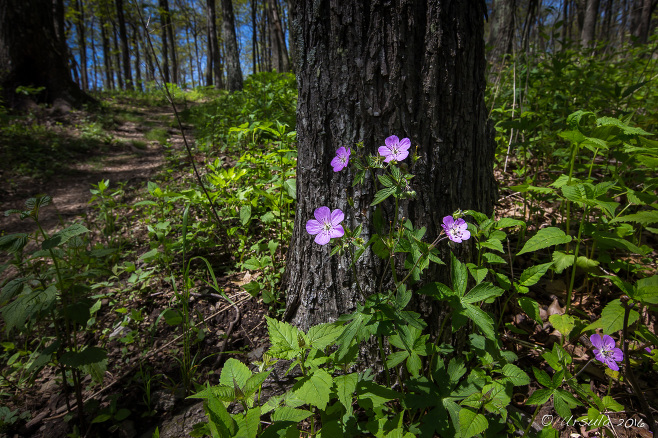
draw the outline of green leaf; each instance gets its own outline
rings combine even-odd
[[[503,248],[502,243],[499,239],[491,238],[486,241],[480,243],[480,247],[482,248],[486,248],[494,250],[499,252],[504,253],[504,249]]]
[[[293,200],[297,200],[296,187],[296,179],[292,178],[287,180],[284,183],[284,187],[286,190],[288,194]]]
[[[522,296],[524,297],[519,297],[518,301],[519,305],[528,316],[529,316],[540,325],[542,325],[542,321],[541,319],[539,306],[537,302],[533,298]]]
[[[293,359],[300,350],[298,343],[298,337],[301,333],[297,328],[285,322],[274,319],[266,316],[270,341],[272,345],[269,352],[272,356],[284,359]]]
[[[167,309],[163,312],[163,316],[164,318],[166,323],[171,326],[175,326],[183,322],[183,317],[180,311],[176,309]]]
[[[395,183],[391,177],[387,175],[378,175],[378,178],[381,184],[385,187],[392,187]]]
[[[241,207],[239,215],[240,217],[240,221],[242,225],[246,225],[249,221],[251,218],[251,212],[252,212],[250,204],[246,204]]]
[[[0,250],[12,253],[17,253],[21,251],[25,246],[29,240],[28,234],[24,233],[15,233],[0,237]]]
[[[530,384],[530,379],[528,375],[522,370],[518,366],[511,364],[506,364],[502,370],[503,375],[509,379],[514,386],[522,386]]]
[[[519,255],[530,252],[534,252],[551,246],[570,242],[573,238],[565,234],[561,229],[554,227],[548,227],[539,230],[536,234],[527,241],[521,251],[516,255]]]
[[[633,299],[642,302],[643,304],[652,305],[658,304],[658,275],[654,275],[654,276],[638,280],[635,288],[629,294]]]
[[[526,228],[526,224],[524,221],[516,219],[508,218],[505,217],[500,219],[496,222],[495,227],[496,229],[500,229],[513,227],[517,227]]]
[[[286,406],[280,406],[272,413],[271,418],[273,422],[282,421],[290,421],[295,423],[299,423],[307,418],[313,414],[307,410],[294,408]]]
[[[493,264],[506,264],[507,262],[500,256],[496,254],[492,253],[483,253],[482,256],[486,263]]]
[[[563,252],[559,251],[553,251],[552,258],[555,272],[559,274],[569,267],[573,265],[574,258],[574,254],[567,254]]]
[[[233,437],[237,431],[237,424],[236,422],[227,411],[223,403],[214,395],[210,394],[207,401],[206,409],[210,420],[209,425],[214,436],[221,437]]]
[[[466,304],[464,308],[460,313],[466,316],[470,319],[481,329],[483,333],[487,338],[492,340],[496,339],[496,337],[493,329],[494,325],[493,319],[484,311],[478,307],[474,306],[471,304]]]
[[[357,386],[357,400],[359,405],[367,409],[372,409],[380,407],[390,401],[397,399],[402,395],[395,391],[370,381],[361,381]]]
[[[324,323],[311,327],[308,331],[308,339],[311,346],[320,350],[321,350],[334,343],[343,330],[343,327],[339,325],[331,323]]]
[[[330,398],[329,396],[331,387],[333,383],[332,376],[322,369],[316,369],[311,376],[302,378],[293,388],[295,395],[301,400],[310,405],[317,406],[321,411],[325,409]]]
[[[225,362],[220,375],[220,384],[235,388],[236,384],[238,389],[242,389],[244,388],[249,378],[252,377],[252,373],[246,365],[234,358],[230,358]]]
[[[649,211],[642,211],[638,213],[617,217],[611,220],[610,223],[623,222],[628,222],[637,223],[644,226],[656,223],[658,223],[658,210],[651,210]]]
[[[519,282],[520,285],[528,287],[536,284],[539,280],[548,270],[553,264],[552,262],[539,265],[532,266],[524,271],[521,275]]]
[[[386,187],[376,193],[373,202],[369,205],[372,206],[377,205],[395,193],[396,189],[396,187]]]
[[[482,432],[488,428],[488,422],[484,416],[484,415],[477,413],[474,409],[463,407],[459,412],[459,416],[460,436],[463,438],[470,438]]]
[[[338,399],[340,402],[346,409],[348,413],[352,411],[352,407],[351,405],[358,380],[358,376],[357,373],[350,373],[352,374],[341,375],[334,378],[334,383],[336,386],[336,391]]]
[[[67,366],[74,368],[78,368],[84,365],[88,365],[102,361],[107,357],[107,352],[103,349],[99,347],[95,347],[88,347],[79,352],[74,352],[70,351],[63,354],[60,358],[60,362]]]
[[[259,432],[261,411],[260,406],[250,408],[243,416],[242,414],[238,415],[236,423],[238,428],[236,438],[256,438]]]
[[[486,300],[490,298],[497,297],[503,294],[504,290],[488,282],[484,282],[477,285],[465,296],[461,300],[462,303],[469,304]]]
[[[554,314],[549,316],[549,321],[553,327],[561,333],[564,337],[568,337],[575,325],[575,321],[573,317],[565,314],[561,315],[557,314]]]
[[[524,404],[529,405],[541,405],[547,402],[550,398],[554,391],[551,389],[538,389],[533,392]]]
[[[65,243],[72,238],[78,235],[83,234],[89,232],[87,228],[82,225],[78,224],[74,224],[69,227],[56,233],[48,239],[42,242],[42,249],[46,250],[54,248]]]
[[[624,311],[625,311],[621,303],[620,299],[616,299],[607,304],[601,313],[601,318],[587,326],[583,331],[589,331],[597,328],[601,328],[604,334],[611,334],[620,330],[623,328]],[[628,324],[629,326],[638,320],[639,316],[638,312],[634,310],[631,310],[629,315]]]
[[[451,253],[451,272],[452,276],[453,288],[456,293],[459,297],[463,297],[467,287],[468,279],[468,274],[467,270],[466,265],[462,263],[457,259],[453,253]]]

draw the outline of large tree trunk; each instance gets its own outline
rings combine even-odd
[[[599,11],[599,0],[587,0],[587,3],[581,36],[581,43],[582,47],[588,47],[594,43],[595,35],[596,24],[598,19]]]
[[[270,36],[272,44],[272,61],[273,67],[279,72],[287,72],[290,70],[288,53],[285,42],[285,38],[280,19],[276,0],[267,0],[266,5],[268,13],[269,26],[270,30]]]
[[[652,14],[658,2],[654,0],[634,0],[632,5],[631,16],[631,33],[634,38],[634,44],[646,44],[648,40]]]
[[[53,14],[53,0],[1,0],[0,5],[0,84],[6,103],[11,106],[20,105],[21,97],[15,93],[17,86],[46,87],[39,97],[40,101],[48,103],[65,103],[74,107],[78,107],[87,102],[94,102],[71,78],[67,63],[67,56],[62,50],[63,45],[57,36]]]
[[[79,48],[81,77],[81,87],[84,91],[88,89],[88,82],[87,61],[86,48],[85,25],[85,12],[83,3],[79,0],[75,0],[73,3],[74,9],[76,13],[76,25]]]
[[[101,29],[102,41],[103,53],[105,72],[105,87],[110,90],[114,90],[114,82],[112,70],[112,66],[110,46],[109,39],[107,33],[107,29],[105,24],[101,23]]]
[[[236,36],[232,0],[222,0],[223,25],[222,23],[227,75],[227,87],[229,91],[234,91],[241,90],[243,86],[243,81]]]
[[[223,77],[221,67],[221,60],[218,40],[217,36],[216,19],[216,5],[215,0],[207,0],[206,6],[207,8],[208,53],[207,60],[208,66],[206,80],[206,85],[213,85],[213,74],[216,88],[223,88]]]
[[[410,0],[332,1],[295,0],[292,5],[291,26],[295,34],[298,88],[298,121],[297,204],[293,236],[288,254],[284,285],[287,294],[285,319],[303,328],[335,319],[341,314],[353,311],[360,300],[346,256],[329,257],[331,247],[317,245],[304,227],[318,207],[340,208],[345,214],[344,224],[353,229],[362,223],[365,242],[375,233],[372,225],[374,208],[370,206],[375,191],[370,177],[363,186],[352,187],[354,173],[349,169],[334,174],[330,163],[339,146],[353,147],[363,141],[365,153],[375,154],[388,136],[408,137],[419,158],[415,163],[409,156],[404,162],[415,176],[411,186],[419,196],[412,202],[403,202],[397,217],[409,218],[416,227],[427,226],[426,242],[432,242],[440,233],[442,218],[460,208],[472,208],[491,214],[496,192],[493,174],[494,145],[484,100],[486,69],[483,33],[485,1]],[[357,275],[366,295],[378,292],[378,280],[384,271],[384,263],[367,250],[357,264]],[[437,333],[444,308],[418,301],[415,309],[424,314],[432,332]],[[445,280],[446,272],[430,268],[422,280]],[[390,203],[384,223],[394,217]],[[468,245],[455,249],[464,252]]]

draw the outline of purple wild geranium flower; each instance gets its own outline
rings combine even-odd
[[[350,148],[340,147],[336,152],[336,156],[332,159],[331,164],[333,168],[334,172],[338,172],[344,168],[348,165],[351,152]]]
[[[598,334],[594,334],[590,336],[590,340],[594,346],[594,350],[595,358],[609,367],[611,370],[618,371],[619,367],[616,362],[619,362],[623,360],[623,353],[619,348],[615,348],[615,341],[609,335],[605,335],[602,337]]]
[[[409,154],[409,150],[411,143],[408,137],[400,140],[397,136],[393,135],[385,139],[385,146],[380,146],[378,150],[379,154],[385,157],[384,162],[389,162],[393,160],[397,161],[401,161],[405,159]]]
[[[307,232],[312,235],[316,235],[315,242],[321,245],[329,243],[330,239],[344,236],[344,230],[340,223],[344,218],[344,214],[339,208],[331,211],[328,207],[324,206],[315,210],[314,213],[315,219],[309,220],[306,225]]]
[[[460,243],[470,238],[470,233],[467,229],[467,224],[461,217],[456,220],[451,216],[447,216],[443,218],[443,222],[442,227],[446,233],[449,239],[456,243]]]

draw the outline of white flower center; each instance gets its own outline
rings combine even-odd
[[[331,222],[327,221],[325,221],[322,226],[322,227],[324,231],[328,231],[332,229],[333,228]]]

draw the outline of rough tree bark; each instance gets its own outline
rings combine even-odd
[[[206,4],[207,12],[208,52],[209,50],[207,63],[209,67],[206,74],[206,85],[208,86],[213,85],[213,73],[214,75],[214,82],[217,88],[223,88],[223,80],[221,68],[221,62],[218,39],[217,39],[216,16],[216,7],[215,0],[207,0]]]
[[[168,5],[167,0],[159,0],[159,8],[161,28],[162,52],[162,69],[163,81],[167,83],[171,82],[169,67],[169,62],[168,47],[169,49],[167,26],[167,17]],[[167,9],[164,7],[167,6]]]
[[[130,53],[127,32],[124,14],[124,9],[123,0],[115,0],[115,4],[116,8],[119,27],[119,33],[121,42],[121,46],[123,69],[123,73],[126,86],[126,89],[133,90],[134,88],[130,59]]]
[[[304,228],[318,206],[345,211],[345,224],[352,230],[359,224],[363,225],[363,238],[367,241],[373,234],[372,222],[374,209],[370,206],[374,192],[371,179],[366,186],[351,188],[354,175],[350,169],[335,173],[329,164],[339,146],[354,147],[357,142],[363,142],[367,153],[374,154],[388,136],[409,137],[420,159],[413,164],[410,158],[405,161],[416,178],[411,180],[418,199],[401,206],[399,215],[410,219],[416,227],[427,226],[426,242],[431,242],[440,232],[442,218],[460,208],[491,212],[496,192],[493,171],[494,145],[484,100],[485,85],[484,15],[486,11],[485,1],[409,0],[375,0],[354,2],[350,0],[294,0],[292,4],[291,24],[297,49],[298,113],[297,209],[284,280],[286,307],[285,319],[303,328],[334,319],[340,315],[354,310],[360,300],[346,257],[329,257],[330,245],[318,246]],[[369,249],[357,263],[357,275],[367,295],[377,291],[377,280],[384,269],[383,263]],[[436,333],[443,309],[418,302],[416,309],[425,315],[431,330]],[[430,270],[424,280],[445,280],[445,271]],[[386,224],[393,214],[390,207]],[[467,251],[467,245],[455,249]]]
[[[267,0],[266,4],[268,15],[271,43],[272,41],[272,66],[279,72],[287,72],[290,70],[288,53],[285,42],[285,38],[281,23],[276,0]]]
[[[599,0],[587,0],[587,2],[581,36],[581,43],[582,47],[588,47],[594,43],[595,39],[595,31],[599,13]]]
[[[514,34],[516,23],[516,0],[496,0],[492,8],[492,13],[490,17],[490,30],[488,43],[491,47],[489,54],[492,61],[497,62],[504,55],[508,55],[512,54],[512,45],[514,41]]]
[[[227,87],[229,91],[234,91],[241,90],[243,86],[243,81],[236,36],[232,0],[222,0],[222,4],[223,22],[222,27],[225,52],[225,56],[227,76]]]
[[[71,78],[67,63],[66,54],[62,52],[62,44],[56,35],[52,0],[2,0],[0,4],[0,86],[6,103],[10,106],[18,106],[25,100],[14,92],[18,86],[45,87],[45,89],[38,97],[41,102],[78,107],[85,103],[96,102],[81,90]]]
[[[652,14],[658,2],[655,0],[634,0],[631,8],[631,34],[634,38],[634,44],[646,44],[648,40]]]

